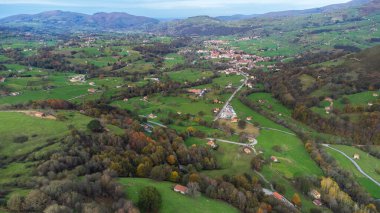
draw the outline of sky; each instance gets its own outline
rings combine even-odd
[[[159,18],[181,18],[200,15],[219,16],[225,15],[244,14],[248,15],[253,14],[260,14],[268,12],[288,10],[314,8],[332,4],[348,2],[348,0],[63,0],[0,0],[0,18],[12,15],[21,14],[33,14],[45,11],[54,10],[59,10],[77,12],[92,14],[98,12],[126,12],[131,14]]]

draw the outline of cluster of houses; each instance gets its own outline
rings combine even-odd
[[[236,41],[247,41],[251,40],[258,39],[261,37],[259,36],[251,36],[249,37],[238,38],[234,40]]]
[[[156,82],[160,82],[159,78],[150,77],[149,79],[149,77],[145,77],[144,80],[148,80]]]
[[[244,52],[239,50],[227,49],[220,46],[228,44],[228,42],[221,40],[210,40],[204,42],[207,50],[200,49],[196,52],[201,55],[203,59],[230,59],[230,65],[236,69],[240,70],[246,68],[250,69],[255,68],[264,68],[264,65],[257,65],[257,63],[262,62],[267,62],[272,59],[269,57],[264,57],[256,55],[244,53]]]
[[[200,97],[202,97],[209,91],[206,89],[188,89],[187,92],[194,94]]]
[[[237,119],[237,115],[235,111],[231,105],[227,105],[223,110],[220,115],[220,118],[225,119],[232,120],[230,121],[234,121],[238,122],[236,121]]]
[[[76,75],[72,77],[71,77],[69,81],[72,83],[83,83],[87,80],[86,79],[85,75]]]
[[[321,199],[321,194],[316,190],[314,189],[310,191],[309,195],[314,199],[313,201],[314,205],[319,206],[323,205],[322,204]]]

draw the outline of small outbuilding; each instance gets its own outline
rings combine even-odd
[[[315,199],[318,200],[321,198],[321,194],[316,190],[315,189],[311,190],[309,194]]]
[[[317,206],[322,206],[322,202],[319,200],[317,199],[313,201],[313,204]]]
[[[173,190],[176,192],[178,192],[182,194],[186,194],[188,190],[188,188],[182,185],[177,184],[174,188]]]
[[[271,161],[275,163],[278,163],[279,161],[277,157],[273,156],[271,156]]]
[[[355,153],[353,157],[355,161],[356,160],[360,160],[360,155],[356,153]]]

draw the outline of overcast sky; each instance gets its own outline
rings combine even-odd
[[[169,18],[186,17],[200,15],[207,15],[214,16],[240,14],[257,14],[275,11],[312,8],[333,4],[348,2],[348,0],[64,0],[0,0],[0,17],[24,13],[31,14],[49,10],[59,10],[81,12],[91,14],[97,12],[126,12],[135,15],[140,15],[159,18]]]

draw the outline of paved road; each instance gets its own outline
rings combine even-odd
[[[215,122],[215,121],[219,119],[222,113],[236,95],[244,86],[247,82],[248,79],[247,74],[243,73],[241,73],[242,75],[245,79],[245,80],[234,92],[226,102],[222,109],[219,112],[216,116],[213,121]]]
[[[154,124],[161,127],[165,128],[169,128],[168,127],[160,123],[155,122],[153,121],[149,121],[149,120],[146,122],[153,124]],[[147,118],[147,116],[141,115],[138,116],[141,117]]]
[[[273,128],[266,127],[262,127],[262,129],[270,130],[277,131],[287,134],[291,135],[296,136],[296,134],[292,133],[277,129]]]
[[[359,172],[376,184],[376,185],[380,187],[380,183],[363,171],[359,165],[350,157],[346,154],[338,149],[332,147],[328,144],[322,144],[322,145],[338,152],[342,154],[343,155],[352,162]]]
[[[253,143],[242,143],[231,141],[226,140],[222,139],[210,138],[205,138],[208,140],[215,140],[220,142],[233,144],[245,146],[249,145],[252,146],[256,145],[259,142],[255,139]]]
[[[270,195],[273,194],[274,188],[272,184],[264,177],[266,176],[264,176],[259,172],[255,170],[253,171],[260,176],[263,180],[265,182],[270,186],[270,190],[268,189],[263,188],[263,190],[266,195]]]
[[[168,127],[164,125],[153,121],[148,121],[146,122],[151,123],[164,128],[166,128]]]
[[[81,95],[68,99],[68,101],[70,101],[80,98],[87,96],[89,94],[85,94]]]

